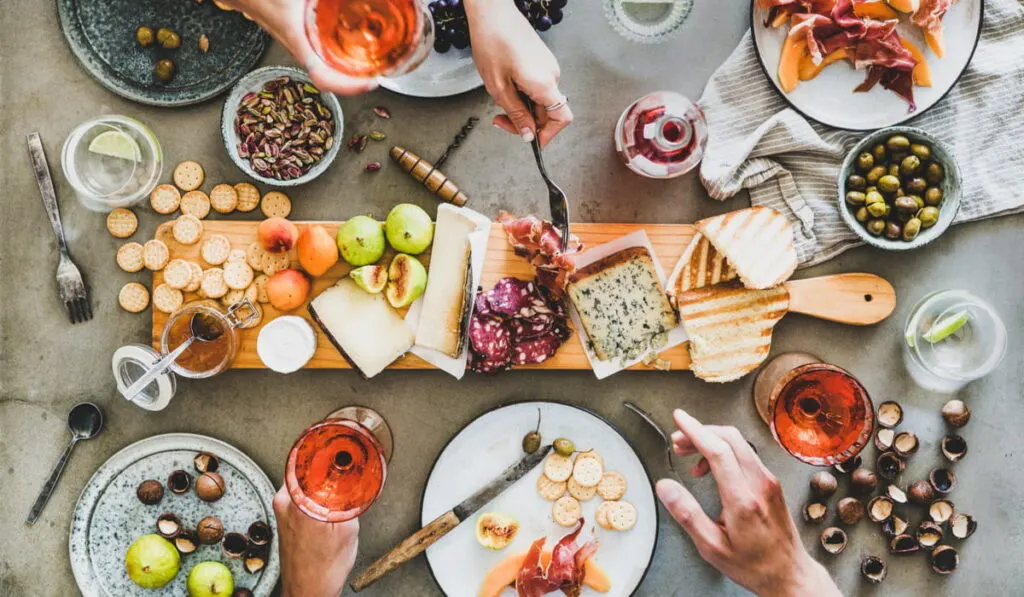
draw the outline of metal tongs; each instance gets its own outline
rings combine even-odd
[[[535,134],[532,143],[533,152],[541,175],[549,189],[549,202],[553,225],[559,230],[561,237],[561,244],[560,251],[564,253],[568,248],[570,235],[569,226],[569,210],[567,197],[560,187],[552,181],[547,172],[543,161],[539,139],[539,136]],[[519,92],[520,97],[532,115],[534,111],[535,104],[525,93]]]

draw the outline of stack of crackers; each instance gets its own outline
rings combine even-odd
[[[597,508],[595,518],[599,526],[607,530],[618,531],[629,531],[637,523],[637,510],[632,504],[622,499],[627,491],[627,480],[621,473],[604,470],[603,459],[594,449],[566,456],[553,452],[545,459],[543,474],[538,478],[537,489],[543,498],[553,501],[552,518],[558,524],[565,527],[574,527],[582,513],[582,504],[598,495],[603,501]]]
[[[163,282],[152,290],[153,308],[171,314],[183,305],[185,292],[195,292],[200,298],[220,299],[227,307],[248,298],[253,305],[268,302],[265,286],[269,276],[290,266],[287,255],[267,253],[257,241],[244,250],[232,250],[228,237],[216,233],[206,239],[200,247],[201,263],[180,259],[170,259],[170,249],[164,241],[155,238],[142,244],[133,241],[124,244],[117,250],[117,263],[122,270],[132,273],[145,269],[163,272]],[[173,170],[173,184],[160,184],[150,194],[151,207],[157,213],[167,215],[180,211],[171,228],[174,241],[183,245],[193,245],[202,241],[204,230],[203,221],[212,210],[220,214],[229,214],[236,211],[251,212],[259,206],[265,217],[287,217],[291,211],[291,200],[283,192],[271,191],[261,197],[260,191],[251,183],[217,184],[208,194],[200,189],[206,177],[201,165],[194,161],[184,161]],[[107,215],[107,229],[115,238],[124,239],[131,237],[138,229],[138,218],[131,209],[117,208]],[[130,282],[120,289],[118,300],[124,310],[137,313],[145,310],[150,304],[150,293],[142,283]],[[258,307],[259,315],[248,327],[259,325],[262,314]]]

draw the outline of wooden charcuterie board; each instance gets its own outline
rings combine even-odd
[[[620,224],[593,223],[572,225],[572,230],[588,249],[641,229],[646,231],[664,270],[670,272],[696,232],[692,226],[676,224]],[[205,268],[210,266],[199,257],[202,241],[213,234],[222,234],[231,241],[232,249],[244,249],[257,238],[258,221],[205,220],[202,240],[195,245],[183,245],[175,241],[171,234],[171,222],[164,223],[158,229],[155,237],[169,246],[171,259],[180,258],[197,262]],[[500,224],[492,224],[481,284],[487,290],[500,278],[510,276],[531,280],[534,274],[531,265],[513,253]],[[515,368],[524,369],[588,370],[591,366],[576,335],[562,346],[554,357],[540,364]],[[231,368],[246,369],[265,368],[255,351],[259,328],[240,330],[240,346]],[[306,368],[331,369],[347,369],[351,367],[322,333],[318,333],[318,349]],[[313,297],[349,272],[350,267],[342,261],[322,276],[313,281]],[[660,356],[672,363],[672,369],[688,369],[690,362],[687,345],[683,344],[664,351]],[[408,354],[391,365],[391,369],[430,369],[434,367],[413,354]],[[169,315],[153,309],[152,339],[154,347],[159,348],[160,336]],[[333,236],[342,222],[296,222],[300,226],[314,223],[324,226]],[[282,314],[269,305],[261,305],[264,311],[263,324]],[[153,288],[162,283],[162,272],[154,272]],[[310,319],[307,310],[303,307],[290,313]],[[198,298],[193,293],[186,293],[185,302]],[[429,262],[429,251],[421,257],[426,266]],[[641,363],[633,369],[651,370]],[[293,250],[292,263],[297,263]]]

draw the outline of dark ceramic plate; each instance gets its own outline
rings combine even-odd
[[[57,0],[60,23],[72,51],[89,73],[108,89],[125,98],[145,104],[170,107],[197,103],[213,98],[226,90],[257,64],[266,49],[269,37],[261,28],[238,13],[219,9],[210,0],[200,3],[193,0]],[[180,48],[173,50],[162,49],[157,43],[143,49],[135,40],[136,29],[143,24],[153,28],[168,27],[179,33],[182,40]],[[173,59],[177,66],[175,77],[167,84],[158,83],[153,76],[154,64],[161,58]],[[204,54],[199,50],[198,41],[203,33],[210,40],[209,51]]]

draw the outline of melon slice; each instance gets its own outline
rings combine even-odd
[[[930,49],[940,58],[944,58],[943,31],[941,24],[936,30],[932,31],[923,30],[924,37]]]
[[[799,68],[802,57],[808,54],[806,39],[801,35],[791,35],[785,39],[780,57],[778,76],[780,84],[784,92],[788,93],[797,87],[799,80]]]
[[[878,20],[890,20],[898,18],[898,13],[883,0],[865,0],[860,2],[854,2],[853,7],[854,14],[863,18],[868,18]]]
[[[825,56],[822,60],[820,64],[814,64],[813,60],[809,53],[805,53],[800,61],[799,70],[799,80],[804,81],[809,80],[814,78],[826,67],[838,61],[848,58],[848,54],[845,48],[840,48]]]
[[[891,7],[898,11],[905,13],[913,13],[917,11],[920,6],[920,0],[886,0],[890,7]]]
[[[786,10],[779,10],[775,15],[770,24],[772,28],[777,28],[782,26],[788,22],[792,13]]]
[[[917,62],[913,69],[912,74],[913,84],[924,87],[931,87],[933,83],[930,67],[927,63],[923,52],[907,39],[901,38],[902,45],[913,55]]]
[[[510,555],[504,558],[488,572],[478,592],[478,597],[499,597],[505,589],[513,586],[527,554],[525,553]],[[606,572],[592,558],[585,561],[584,585],[600,593],[608,593],[611,588],[611,581]],[[542,566],[547,566],[551,558],[551,550],[546,550],[542,553],[541,562]]]

